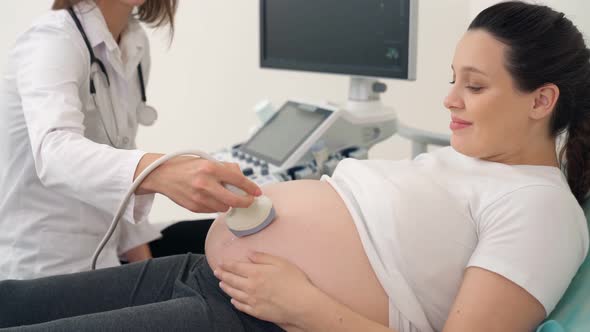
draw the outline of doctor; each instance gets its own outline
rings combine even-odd
[[[146,106],[145,85],[149,76],[150,61],[148,40],[139,20],[156,26],[169,25],[172,32],[177,0],[55,0],[52,11],[38,20],[18,39],[9,59],[0,90],[0,279],[23,279],[88,270],[93,253],[109,224],[127,189],[144,168],[162,155],[136,150],[135,140],[138,124],[151,125],[156,119],[155,110]],[[132,262],[152,257],[146,243],[161,235],[146,222],[155,193],[163,194],[182,206],[194,212],[226,211],[230,206],[247,207],[261,190],[242,175],[237,166],[219,164],[192,157],[178,157],[159,167],[142,184],[132,198],[116,232],[99,258],[98,267],[117,266],[120,258]],[[238,196],[224,189],[223,182],[234,185],[249,193],[247,197]]]

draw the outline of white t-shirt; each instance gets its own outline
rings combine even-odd
[[[341,162],[332,177],[324,177],[342,197],[353,218],[371,265],[390,299],[390,327],[400,328],[400,315],[421,331],[442,330],[461,283],[465,267],[477,266],[499,274],[524,288],[543,305],[547,313],[551,312],[565,291],[588,251],[588,229],[583,212],[571,192],[562,172],[557,167],[523,165],[513,166],[466,157],[449,147],[418,156],[415,160],[389,161],[347,159]]]

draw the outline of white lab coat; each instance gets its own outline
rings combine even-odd
[[[127,142],[125,149],[114,149],[109,144],[89,91],[90,57],[82,38],[67,11],[53,11],[41,18],[17,40],[0,86],[0,279],[23,279],[88,270],[93,252],[106,231],[119,204],[132,181],[137,164],[145,153],[134,148],[137,128],[136,109],[141,99],[136,66],[141,61],[146,81],[149,74],[150,62],[147,36],[135,18],[131,20],[118,46],[110,33],[100,11],[91,1],[82,1],[75,8],[97,57],[105,64],[111,83],[110,88],[123,142]],[[153,201],[153,195],[132,196],[117,230],[98,260],[98,267],[119,265],[118,257],[129,249],[161,236],[154,226],[145,222]]]

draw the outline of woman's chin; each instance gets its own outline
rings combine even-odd
[[[469,144],[468,140],[464,137],[458,137],[452,134],[450,142],[454,150],[464,155],[471,157],[477,158],[478,156],[477,149],[472,145],[474,144]]]

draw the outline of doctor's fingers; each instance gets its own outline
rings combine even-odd
[[[208,193],[216,199],[225,204],[231,207],[241,208],[245,208],[250,206],[254,202],[254,197],[250,195],[246,195],[238,193],[235,193],[218,183],[218,184],[214,186],[210,186],[208,189]]]
[[[242,173],[242,171],[240,167],[237,163],[225,162],[222,163],[222,164],[230,168],[236,172],[241,173]]]
[[[262,192],[258,185],[253,182],[243,175],[242,172],[237,165],[233,164],[224,164],[229,166],[225,166],[219,171],[218,175],[218,179],[223,183],[232,185],[242,190],[248,194],[254,196],[258,196],[262,194]]]
[[[230,206],[224,203],[209,195],[199,195],[192,197],[191,203],[187,206],[183,206],[192,212],[199,213],[207,213],[226,212],[229,210]]]

